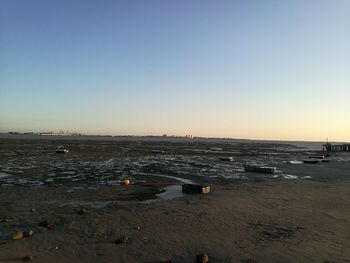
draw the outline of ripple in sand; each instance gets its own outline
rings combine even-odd
[[[168,186],[162,189],[164,191],[156,195],[158,199],[159,198],[164,200],[168,200],[181,197],[184,196],[184,195],[182,191],[182,186],[180,185],[170,185],[172,186]]]
[[[2,172],[0,172],[0,179],[3,178],[10,176],[9,174]]]
[[[88,206],[92,208],[103,208],[109,205],[112,201],[77,201],[71,201],[67,202],[60,204],[60,207],[69,206],[75,207]]]

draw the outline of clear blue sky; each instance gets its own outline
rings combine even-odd
[[[240,1],[190,1],[186,0],[170,1],[164,0],[152,1],[31,0],[0,0],[0,132],[14,131],[52,131],[67,130],[95,134],[167,134],[269,139],[323,140],[327,137],[334,140],[350,141],[350,0]]]

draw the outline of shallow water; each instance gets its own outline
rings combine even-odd
[[[194,143],[190,141],[186,143],[182,142],[175,143],[163,142],[108,142],[76,141],[72,142],[66,141],[66,147],[71,151],[67,154],[56,154],[54,151],[57,145],[63,143],[59,141],[33,140],[22,143],[10,140],[0,140],[0,183],[1,187],[20,186],[70,185],[74,184],[91,186],[120,184],[123,179],[127,178],[134,182],[140,180],[139,175],[146,174],[154,174],[185,179],[193,177],[232,180],[304,180],[305,176],[314,177],[309,174],[305,175],[295,174],[292,170],[284,171],[284,165],[302,166],[301,160],[316,152],[286,144],[249,142],[225,143],[218,144],[198,142]],[[282,172],[275,176],[260,174],[245,173],[243,167],[246,162],[258,163],[268,166],[276,166]],[[331,160],[339,162],[350,162],[350,154],[336,154]],[[235,156],[236,162],[227,162],[219,159],[226,156]],[[160,154],[154,154],[151,150],[165,150]],[[222,151],[211,151],[212,147],[222,148]],[[325,167],[331,164],[321,164]],[[167,192],[172,192],[171,187]]]

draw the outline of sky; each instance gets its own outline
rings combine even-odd
[[[213,0],[146,0],[115,1],[69,0],[0,0],[0,132],[17,131],[73,131],[88,134],[135,135],[183,135],[190,134],[194,136],[286,140],[317,140],[350,141],[350,0],[310,0],[276,1],[244,0],[239,1]]]

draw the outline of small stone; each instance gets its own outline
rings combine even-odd
[[[32,256],[28,255],[24,257],[23,260],[26,261],[31,261],[35,258]]]
[[[5,223],[10,221],[6,218],[4,217],[3,217],[4,218],[0,218],[0,223]]]
[[[126,236],[124,236],[120,238],[115,241],[116,244],[124,244],[128,243],[128,237]]]
[[[23,236],[23,232],[16,232],[14,235],[13,233],[12,240],[18,240],[22,239],[24,235]]]
[[[198,255],[197,258],[197,262],[200,263],[208,263],[209,261],[209,256],[206,254],[200,254],[202,255]]]
[[[136,229],[136,230],[140,230],[141,228],[141,226],[137,226]]]
[[[31,208],[31,213],[35,213],[36,212],[36,208]]]
[[[24,232],[23,231],[23,236],[26,237],[32,237],[34,233],[33,230],[29,230]]]
[[[81,209],[77,212],[81,215],[87,214],[87,210],[85,209]]]
[[[126,179],[124,179],[122,183],[123,185],[127,185],[126,186],[130,184],[130,180]]]
[[[52,229],[54,227],[54,223],[50,221],[46,220],[45,220],[41,222],[40,221],[39,226],[44,227],[48,229]]]

